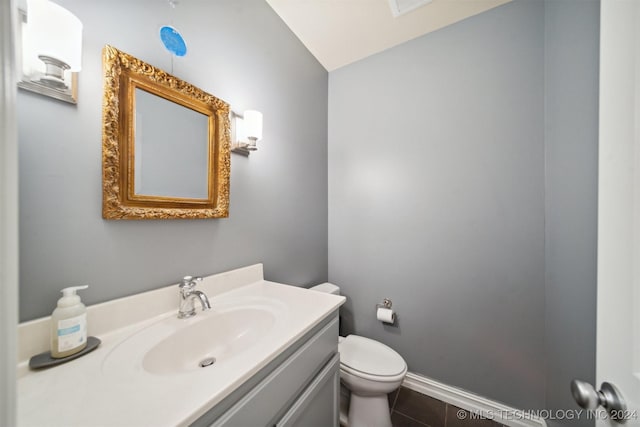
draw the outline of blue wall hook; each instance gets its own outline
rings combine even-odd
[[[181,35],[178,30],[171,26],[162,26],[159,32],[160,38],[163,44],[167,50],[177,56],[181,57],[186,55],[187,51],[186,43]]]

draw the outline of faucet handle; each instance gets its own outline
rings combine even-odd
[[[202,277],[196,276],[197,277],[191,276],[187,276],[183,277],[182,282],[179,286],[181,288],[190,288],[188,289],[195,287],[197,283],[198,282],[203,280]]]

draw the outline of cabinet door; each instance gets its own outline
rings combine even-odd
[[[276,425],[276,427],[339,427],[339,421],[340,375],[339,366],[339,356],[337,353],[327,364],[295,402],[289,410]]]
[[[292,355],[279,365],[261,381],[245,392],[243,397],[224,413],[212,422],[207,414],[192,424],[192,426],[229,427],[264,427],[273,424],[273,420],[279,419],[279,415],[288,409],[292,402],[297,401],[300,391],[309,389],[306,385],[314,382],[320,374],[324,372],[327,365],[325,361],[329,360],[337,354],[338,319],[336,315],[332,320],[299,347]]]

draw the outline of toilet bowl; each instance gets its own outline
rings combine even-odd
[[[407,366],[402,356],[389,347],[377,341],[356,335],[349,335],[345,337],[340,337],[338,346],[340,355],[340,372],[341,382],[350,392],[350,399],[348,413],[348,427],[391,427],[391,422],[387,394],[398,388],[401,384],[407,372]],[[318,291],[339,294],[339,287],[328,283],[309,288]]]
[[[349,427],[391,427],[391,422],[387,394],[398,388],[401,384],[407,372],[407,366],[403,358],[396,352],[389,347],[375,340],[355,335],[350,335],[339,342],[341,382],[349,389],[351,393],[348,417]]]

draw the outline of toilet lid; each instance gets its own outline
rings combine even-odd
[[[396,376],[402,373],[406,368],[406,364],[403,358],[395,351],[389,347],[377,341],[356,335],[349,335],[339,343],[340,360],[341,364],[358,371],[372,375],[381,376]]]

